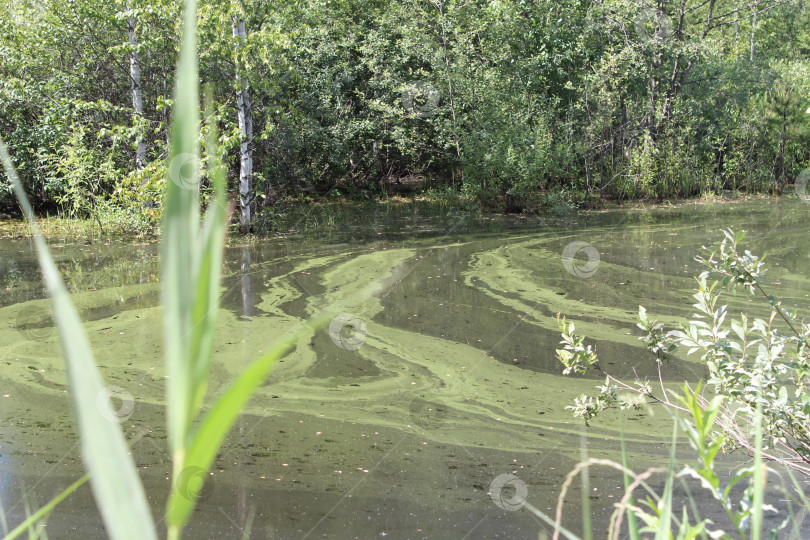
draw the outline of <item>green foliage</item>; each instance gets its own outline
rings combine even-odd
[[[563,187],[549,191],[542,196],[541,200],[544,206],[554,215],[560,217],[564,216],[576,210],[580,206],[580,202],[584,197],[584,193],[579,190],[575,190],[564,185]]]
[[[198,475],[188,471],[207,471],[244,404],[258,388],[277,359],[288,351],[310,327],[304,327],[277,341],[268,353],[252,363],[202,415],[202,406],[206,391],[219,303],[220,271],[225,232],[225,170],[218,162],[218,139],[215,125],[208,130],[209,175],[214,192],[200,230],[199,199],[198,142],[199,132],[198,81],[196,51],[196,3],[190,0],[186,7],[181,58],[179,62],[171,141],[171,152],[167,172],[165,210],[163,214],[162,291],[168,371],[167,396],[168,429],[172,464],[172,486],[165,514],[169,539],[178,539],[192,512],[202,486],[191,484]],[[34,214],[4,146],[0,140],[0,156],[20,202],[32,225],[46,285],[51,298],[64,352],[72,401],[82,445],[82,455],[89,472],[96,500],[111,539],[157,539],[156,529],[131,455],[116,419],[98,405],[107,394],[77,313],[34,221]],[[68,494],[64,493],[34,516],[39,520]],[[70,149],[65,158],[81,169],[81,155]],[[191,163],[193,170],[186,174],[172,165],[180,161]],[[208,121],[215,117],[209,106]],[[75,482],[70,491],[79,487],[82,482]]]
[[[600,412],[612,406],[624,407],[629,402],[621,398],[613,399],[613,388],[617,385],[674,408],[697,414],[694,401],[682,401],[681,407],[667,397],[660,368],[679,347],[686,347],[688,355],[699,351],[709,373],[708,383],[726,403],[721,423],[726,436],[717,435],[711,458],[722,443],[752,451],[755,447],[745,426],[761,425],[763,436],[762,448],[777,450],[766,457],[806,473],[810,471],[804,464],[810,459],[810,345],[810,324],[797,321],[795,313],[788,312],[773,295],[767,294],[761,286],[766,270],[762,259],[747,251],[741,252],[739,245],[745,233],[723,230],[724,239],[705,257],[696,258],[708,268],[698,278],[694,319],[680,329],[665,332],[662,325],[648,317],[644,308],[640,308],[638,327],[646,333],[640,338],[658,362],[663,395],[655,397],[646,382],[638,390],[607,375],[613,384],[600,387],[598,396],[579,396],[571,408],[575,415],[589,421]],[[562,325],[564,349],[556,351],[566,374],[573,372],[582,373],[592,369],[601,370],[591,346],[585,346],[582,337],[573,335],[573,324]],[[751,320],[743,313],[739,319],[727,320],[727,306],[720,304],[723,284],[733,289],[739,286],[767,301],[771,314],[768,320],[756,318]],[[713,424],[720,401],[716,398],[710,402],[702,402],[698,405],[708,416],[696,424],[697,431],[689,434],[691,439],[708,436],[702,427]],[[722,281],[708,281],[712,274],[722,275]],[[704,470],[709,470],[709,459],[702,455]]]
[[[635,396],[645,396],[652,397],[652,390],[647,382],[637,382],[637,387],[633,388],[625,384],[606,373],[599,367],[597,356],[591,345],[583,345],[585,337],[574,334],[575,327],[573,322],[567,322],[563,316],[560,326],[563,349],[556,349],[557,358],[564,366],[563,375],[574,373],[583,374],[595,369],[606,375],[605,385],[597,387],[601,391],[597,396],[581,395],[576,398],[573,405],[565,408],[573,410],[574,416],[582,418],[587,423],[605,409],[616,407],[623,409],[632,408],[637,409],[641,407],[644,401]],[[625,390],[632,390],[633,393],[618,395],[619,387]]]
[[[663,324],[653,319],[649,319],[647,315],[646,310],[643,306],[639,306],[639,322],[637,325],[645,334],[639,339],[644,342],[647,349],[655,354],[659,363],[667,363],[672,359],[671,354],[676,350],[677,345],[669,334],[664,331]]]
[[[283,200],[315,199],[337,192],[360,199],[376,197],[384,182],[413,176],[428,178],[432,187],[454,189],[489,208],[505,196],[541,202],[556,214],[564,214],[590,198],[657,198],[720,194],[723,190],[782,191],[810,161],[810,126],[807,113],[810,65],[800,52],[809,42],[807,11],[792,3],[760,0],[756,28],[747,9],[738,14],[733,1],[664,3],[656,8],[625,0],[611,0],[592,5],[580,0],[490,3],[447,0],[381,0],[373,2],[303,0],[287,3],[203,0],[199,13],[201,78],[211,85],[222,134],[220,141],[234,191],[240,134],[234,109],[237,73],[249,81],[253,106],[254,203],[257,214]],[[17,163],[23,184],[36,206],[89,216],[87,201],[109,201],[123,213],[129,205],[141,209],[143,222],[156,224],[160,218],[161,163],[166,156],[179,22],[178,3],[156,0],[104,3],[46,0],[33,9],[30,0],[10,0],[0,10],[0,129]],[[128,72],[131,55],[138,55],[144,113],[134,113]],[[74,161],[92,167],[93,178],[76,181],[53,166]],[[235,48],[231,28],[235,14],[245,19],[247,38]],[[138,139],[146,143],[147,168],[134,171],[134,152]],[[0,202],[11,200],[10,184],[0,177]],[[137,45],[126,39],[131,20]],[[750,32],[754,32],[755,54],[751,62]]]
[[[563,317],[560,323],[560,329],[562,333],[562,338],[563,349],[556,349],[558,359],[562,362],[565,367],[563,374],[567,375],[572,372],[577,373],[585,373],[595,366],[597,358],[595,353],[590,345],[584,346],[584,336],[577,336],[574,334],[575,326],[573,322],[569,322]]]
[[[723,396],[716,396],[709,402],[700,395],[701,385],[692,390],[687,383],[683,385],[683,394],[677,397],[681,405],[675,413],[669,460],[667,468],[652,468],[638,475],[629,468],[622,438],[622,464],[603,459],[584,459],[567,476],[558,499],[555,532],[575,540],[579,540],[560,525],[560,520],[568,488],[575,475],[582,474],[584,483],[587,470],[594,465],[607,466],[621,471],[625,478],[625,494],[615,505],[607,537],[616,538],[622,529],[622,519],[625,513],[628,517],[627,528],[630,538],[641,538],[643,533],[660,540],[690,540],[695,538],[756,539],[766,532],[769,538],[777,538],[791,520],[790,516],[769,530],[763,531],[762,516],[764,512],[777,512],[772,505],[765,503],[766,473],[777,474],[761,464],[762,448],[758,439],[754,450],[754,465],[735,469],[727,474],[719,471],[715,461],[724,441],[716,435],[717,420],[723,413]],[[693,506],[691,514],[684,503],[678,511],[674,488],[677,480],[685,485],[688,480],[696,481],[699,487],[718,503],[734,528],[731,533],[718,527],[713,521],[700,515],[700,509]],[[675,454],[679,426],[686,433],[690,444],[696,454],[694,459],[689,459],[678,471]],[[662,493],[656,492],[647,482],[648,477],[658,473],[666,474]],[[791,475],[799,499],[803,501],[805,509],[810,508],[799,484]],[[639,505],[635,502],[639,488],[647,494]],[[531,511],[540,517],[546,517],[531,506]]]
[[[810,328],[782,307],[777,299],[763,290],[762,285],[766,270],[762,259],[738,247],[745,235],[724,229],[722,241],[704,257],[697,257],[708,269],[698,277],[694,319],[680,329],[667,332],[640,307],[638,327],[645,333],[641,338],[658,363],[662,396],[654,396],[648,382],[635,389],[607,374],[607,381],[595,396],[581,395],[568,408],[587,423],[604,410],[613,407],[625,408],[631,400],[615,393],[619,387],[688,416],[677,420],[696,453],[696,460],[674,475],[671,464],[663,496],[653,495],[646,500],[646,508],[631,506],[632,513],[647,526],[637,531],[654,534],[658,538],[732,537],[727,532],[716,529],[712,522],[697,515],[690,517],[684,505],[680,521],[676,519],[672,507],[672,482],[675,477],[695,479],[716,500],[734,526],[738,538],[761,538],[763,512],[776,510],[765,502],[766,469],[761,460],[767,459],[806,474],[810,443],[810,399],[808,395],[808,348]],[[689,354],[700,351],[709,371],[708,381],[716,394],[710,399],[703,398],[700,382],[693,391],[687,383],[673,402],[668,399],[661,370],[681,346],[687,347]],[[772,316],[767,320],[755,319],[751,323],[743,313],[738,320],[727,320],[728,309],[718,302],[726,285],[733,290],[738,286],[767,300]],[[567,373],[595,369],[601,372],[595,352],[573,333],[573,325],[562,323],[564,349],[557,354]],[[717,455],[729,447],[738,447],[754,455],[754,465],[733,471],[729,476],[719,474],[715,462]],[[789,518],[767,533],[774,539],[788,523]],[[733,488],[745,482],[747,486],[739,496]],[[712,274],[723,276],[721,281],[708,281]],[[781,330],[775,323],[777,317],[785,324]]]
[[[87,147],[85,129],[79,125],[67,138],[62,146],[54,153],[40,158],[47,170],[45,189],[46,193],[50,192],[54,200],[59,206],[63,215],[69,218],[97,218],[96,206],[103,201],[102,194],[115,185],[117,172],[110,154],[105,155],[97,148]]]
[[[738,413],[752,420],[755,415],[761,414],[766,448],[778,446],[803,457],[810,456],[810,400],[808,396],[810,325],[796,321],[796,314],[788,312],[775,297],[766,293],[761,285],[765,272],[763,261],[747,251],[739,253],[738,243],[745,235],[723,230],[725,237],[718,250],[702,261],[714,272],[723,276],[723,284],[742,285],[752,294],[758,293],[767,300],[772,313],[768,320],[757,318],[750,322],[745,315],[724,325],[727,307],[717,305],[721,295],[716,282],[707,285],[708,272],[701,275],[695,307],[701,320],[692,321],[687,329],[672,332],[673,337],[692,352],[700,350],[709,370],[709,382],[717,392],[735,399],[741,408]],[[781,330],[774,322],[777,315],[786,326]]]

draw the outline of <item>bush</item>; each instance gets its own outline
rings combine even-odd
[[[746,234],[725,230],[723,242],[706,257],[697,257],[707,268],[698,278],[694,319],[680,329],[666,332],[661,324],[647,317],[645,308],[640,307],[638,327],[646,333],[641,338],[657,363],[661,394],[656,395],[647,381],[636,381],[632,386],[601,370],[596,352],[584,343],[584,338],[574,334],[574,324],[562,319],[563,348],[557,351],[557,357],[565,367],[564,373],[598,370],[607,378],[597,395],[580,395],[569,409],[587,422],[607,408],[639,407],[649,400],[676,409],[686,410],[669,397],[664,385],[662,368],[679,347],[685,347],[689,355],[699,351],[709,373],[708,384],[725,401],[718,419],[727,445],[752,452],[754,447],[751,437],[753,421],[761,416],[765,457],[810,476],[810,326],[782,307],[779,301],[762,288],[765,271],[763,260],[748,251],[741,252],[739,244]],[[741,287],[765,300],[770,310],[770,318],[749,320],[743,313],[736,319],[727,319],[727,306],[718,304],[725,286]],[[708,281],[711,275],[723,276],[720,281]],[[701,406],[705,409],[709,402],[700,396]]]

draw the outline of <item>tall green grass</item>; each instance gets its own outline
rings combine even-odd
[[[52,300],[54,317],[57,325],[65,363],[73,411],[76,418],[84,464],[91,477],[91,486],[109,534],[114,539],[148,540],[157,539],[154,523],[128,446],[115,419],[97,405],[98,399],[110,399],[94,360],[87,336],[83,330],[78,314],[71,301],[46,244],[37,227],[33,212],[14,169],[4,143],[0,140],[0,156],[25,214],[31,223],[45,287]]]
[[[290,350],[302,336],[325,324],[331,313],[325,313],[276,340],[268,352],[251,363],[209,407],[204,408],[219,301],[220,272],[226,227],[226,174],[218,156],[216,121],[209,98],[207,108],[209,126],[206,153],[208,173],[215,193],[203,217],[200,213],[199,194],[200,134],[199,87],[196,53],[196,0],[187,0],[184,15],[181,51],[177,71],[165,205],[162,227],[162,294],[167,372],[167,426],[172,463],[172,484],[164,516],[169,540],[178,540],[196,504],[205,477],[220,446],[244,406],[269,373],[276,360]],[[0,156],[23,210],[32,227],[45,286],[51,298],[68,375],[71,400],[81,442],[81,450],[94,495],[109,536],[115,540],[157,540],[158,533],[129,448],[117,422],[97,404],[97,396],[109,398],[78,315],[60,277],[4,143],[0,139]],[[83,483],[81,479],[5,537],[15,539]]]

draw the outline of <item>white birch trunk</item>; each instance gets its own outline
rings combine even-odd
[[[753,13],[752,20],[750,42],[750,62],[754,62],[755,44],[755,37],[756,29],[758,21],[758,14],[759,2],[758,0],[753,3],[751,8]]]
[[[247,76],[241,73],[241,66],[238,60],[238,52],[241,46],[241,42],[246,39],[245,23],[243,17],[233,16],[233,34],[237,56],[236,69],[238,125],[241,133],[239,190],[240,198],[240,228],[244,231],[249,229],[252,221],[251,208],[253,165],[253,137],[252,106],[250,98],[249,84]]]
[[[128,35],[128,39],[130,47],[130,73],[132,96],[132,102],[135,113],[138,117],[143,117],[143,108],[141,82],[141,72],[139,62],[139,56],[137,51],[138,43],[135,31],[136,27],[136,20],[132,17],[127,18]],[[146,164],[146,144],[143,138],[142,134],[138,134],[135,164],[137,170],[142,170]],[[129,1],[126,8],[130,8]]]

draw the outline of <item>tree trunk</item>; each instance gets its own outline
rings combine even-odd
[[[253,133],[252,110],[248,80],[247,75],[242,73],[242,67],[238,58],[238,54],[242,41],[246,39],[246,35],[244,19],[240,16],[233,16],[233,35],[235,39],[236,59],[236,70],[238,123],[241,135],[240,154],[240,170],[239,183],[240,205],[240,227],[243,232],[249,231],[252,221],[251,210],[253,166]]]
[[[755,36],[756,28],[758,20],[758,14],[759,2],[755,1],[751,8],[753,13],[752,20],[750,42],[750,62],[754,62],[755,42]]]
[[[139,119],[143,117],[143,108],[141,82],[141,72],[139,63],[138,46],[137,36],[135,32],[136,26],[136,22],[134,17],[127,17],[128,39],[130,47],[130,73],[132,97],[132,103],[135,114]],[[142,170],[146,164],[146,144],[143,137],[143,133],[138,133],[135,164],[137,170]],[[131,9],[129,1],[126,8]]]
[[[445,29],[445,18],[443,0],[441,0],[435,4],[439,11],[440,16],[442,45],[444,53],[445,68],[448,87],[448,95],[449,99],[453,125],[453,134],[455,141],[456,154],[459,163],[462,185],[464,182],[464,164],[461,158],[460,148],[460,144],[457,127],[456,109],[450,68],[449,49]],[[486,178],[483,179],[483,188],[486,189]]]

